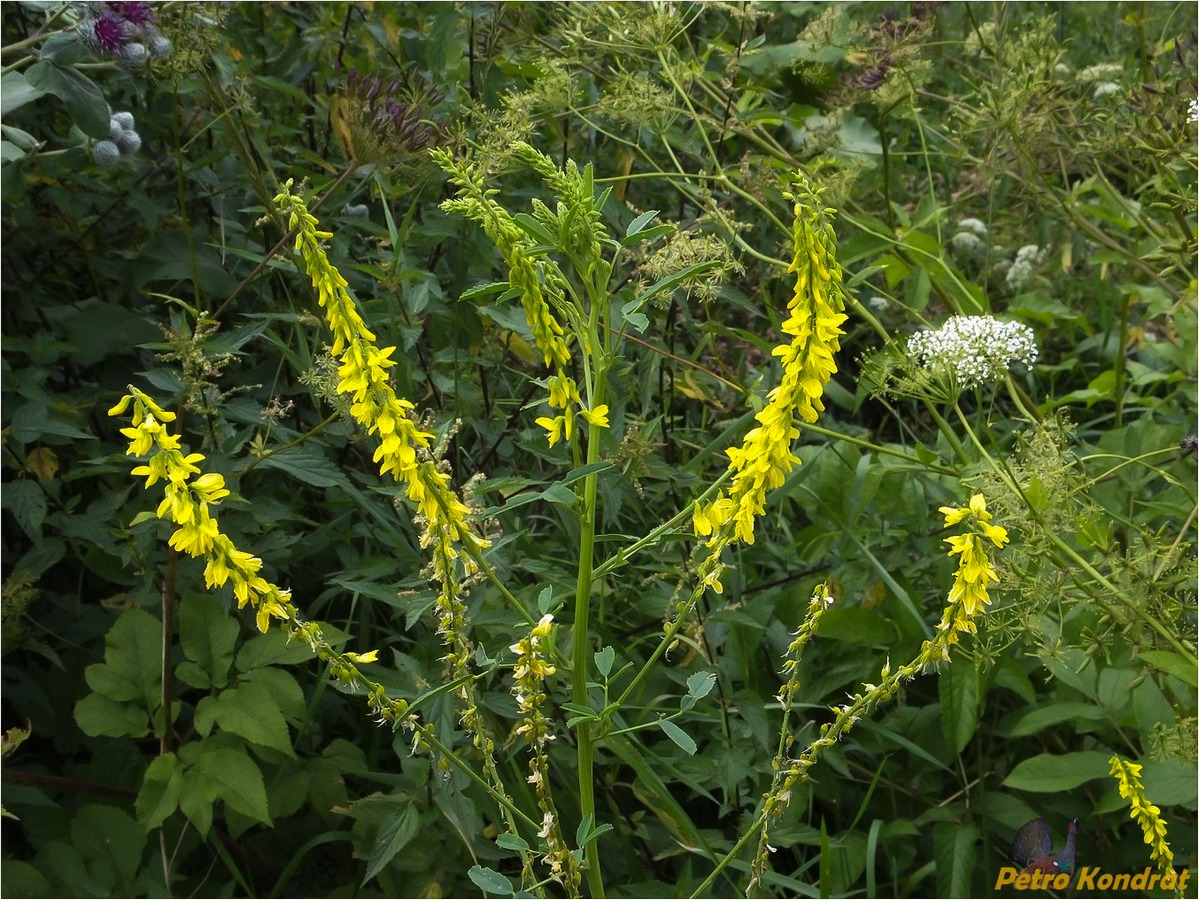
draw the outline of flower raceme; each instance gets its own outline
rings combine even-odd
[[[258,628],[265,633],[272,618],[291,620],[295,618],[288,591],[284,591],[259,576],[262,560],[236,548],[230,538],[221,532],[208,509],[230,494],[221,475],[214,473],[202,474],[197,464],[205,458],[199,453],[184,455],[179,448],[180,437],[167,433],[163,423],[174,421],[176,414],[164,410],[143,392],[129,386],[130,393],[108,412],[112,416],[122,415],[133,405],[132,426],[120,430],[130,440],[127,455],[150,457],[147,462],[134,468],[132,474],[146,477],[145,487],[149,488],[160,480],[165,481],[164,498],[157,508],[157,517],[171,521],[177,526],[169,541],[171,547],[190,556],[206,560],[205,580],[209,589],[231,583],[240,609],[249,604],[255,609]]]
[[[1151,858],[1155,860],[1163,873],[1172,869],[1173,853],[1167,841],[1165,824],[1161,819],[1159,807],[1148,801],[1141,778],[1142,765],[1123,760],[1116,754],[1109,759],[1111,775],[1117,779],[1120,796],[1130,801],[1130,817],[1141,826],[1146,844],[1150,846]]]
[[[840,346],[841,326],[846,320],[841,269],[835,258],[835,236],[831,222],[832,211],[824,207],[816,190],[799,174],[789,197],[794,201],[793,258],[789,271],[795,273],[794,289],[782,329],[792,340],[773,349],[783,366],[782,382],[769,393],[766,406],[756,415],[758,425],[745,435],[741,447],[728,450],[729,467],[735,474],[727,496],[720,495],[712,502],[695,510],[694,529],[701,538],[711,535],[710,546],[734,539],[753,544],[755,519],[764,512],[766,493],[780,486],[798,460],[790,448],[799,434],[796,418],[812,424],[824,408],[822,398],[825,386],[837,369],[834,357]],[[722,528],[732,522],[732,537],[721,537]]]
[[[985,497],[980,493],[972,496],[967,507],[941,507],[940,512],[944,515],[946,528],[965,522],[973,526],[970,531],[944,539],[950,546],[949,557],[958,556],[958,565],[943,616],[938,626],[938,636],[944,639],[936,648],[933,642],[925,642],[926,653],[931,654],[934,649],[940,650],[940,661],[947,658],[948,646],[956,643],[961,632],[976,633],[974,619],[989,605],[988,586],[998,580],[998,575],[987,554],[984,538],[1000,549],[1010,541],[1006,529],[1001,526],[991,524],[992,515],[987,511]],[[939,661],[930,655],[924,662],[927,668]]]
[[[452,544],[469,543],[475,549],[483,549],[490,543],[472,532],[466,520],[469,511],[449,487],[447,478],[428,457],[432,434],[420,431],[409,415],[415,405],[397,396],[389,383],[388,370],[395,365],[395,346],[379,348],[375,343],[375,335],[366,327],[344,277],[328,259],[320,243],[333,235],[317,230],[318,220],[309,213],[303,200],[291,192],[290,180],[274,202],[289,215],[289,227],[296,231],[295,247],[316,290],[333,336],[332,354],[339,359],[337,392],[350,398],[350,416],[381,440],[373,455],[383,474],[389,474],[406,487],[406,493],[426,523],[421,538],[422,547],[441,546],[434,554],[435,575],[442,581],[445,569],[458,555]],[[461,560],[468,575],[474,571],[476,564],[470,558]]]

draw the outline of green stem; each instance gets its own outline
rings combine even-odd
[[[589,706],[588,691],[590,648],[589,623],[594,572],[595,532],[597,513],[598,472],[592,472],[583,479],[579,567],[576,590],[571,663],[573,701],[581,706]],[[592,721],[583,721],[577,729],[577,760],[580,807],[581,816],[595,824],[594,763],[595,738]],[[591,308],[588,325],[588,348],[596,360],[594,383],[588,393],[587,401],[591,410],[604,401],[606,383],[606,363],[600,337],[599,321],[605,295],[601,286],[591,293]],[[605,894],[596,838],[592,837],[584,847],[586,876],[592,897],[603,898]],[[599,462],[601,430],[590,425],[587,430],[587,465]]]

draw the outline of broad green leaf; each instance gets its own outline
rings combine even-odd
[[[92,693],[84,697],[76,703],[74,710],[75,721],[85,734],[95,737],[127,737],[141,738],[150,732],[148,715],[143,707],[129,703],[118,702],[100,694]]]
[[[943,670],[938,680],[940,700],[942,729],[950,752],[955,756],[963,750],[977,730],[980,693],[980,678],[977,667],[968,660],[963,660]]]
[[[249,672],[258,667],[272,665],[293,665],[313,658],[315,654],[307,643],[299,640],[290,640],[278,629],[273,629],[264,634],[256,635],[245,642],[237,654],[236,661],[239,672]],[[327,638],[336,644],[337,639],[329,634],[329,626],[323,626]]]
[[[499,834],[495,841],[496,845],[503,849],[511,850],[519,852],[528,852],[530,848],[526,841],[518,835],[509,833]]]
[[[684,731],[672,722],[665,719],[660,719],[657,723],[662,730],[669,738],[689,755],[694,755],[697,750],[697,746],[694,740]]]
[[[712,672],[699,672],[691,675],[687,680],[688,693],[681,699],[681,707],[685,710],[691,709],[701,699],[708,695],[713,689],[716,683],[716,674]]]
[[[966,897],[972,895],[971,877],[975,867],[979,834],[978,827],[968,822],[942,822],[934,826],[935,855],[938,890],[938,896],[953,897]]]
[[[1199,677],[1194,662],[1186,660],[1182,655],[1174,651],[1160,650],[1145,650],[1138,653],[1138,658],[1144,661],[1154,668],[1176,677],[1192,687],[1199,687]]]
[[[211,685],[219,688],[226,684],[228,673],[233,663],[236,640],[240,627],[210,595],[184,595],[179,605],[180,643],[186,658],[200,667],[209,677]]]
[[[160,824],[178,808],[180,793],[183,781],[177,758],[174,754],[168,753],[154,758],[147,768],[135,804],[138,821],[144,831],[149,832]]]
[[[1108,777],[1109,768],[1108,755],[1094,751],[1082,751],[1057,755],[1045,753],[1019,763],[1004,781],[1003,785],[1011,789],[1042,793],[1053,793],[1071,790],[1089,781]]]
[[[294,447],[276,452],[262,459],[261,467],[282,472],[291,478],[319,488],[325,488],[334,486],[349,487],[349,482],[345,474],[328,459],[317,451],[302,447]]]
[[[271,823],[262,773],[248,754],[230,749],[206,749],[198,758],[195,770],[216,786],[216,797],[222,800],[231,808],[250,818],[268,825]]]
[[[361,883],[363,886],[378,874],[418,832],[420,824],[420,815],[415,805],[409,802],[385,821],[380,828],[368,860],[367,870]]]
[[[1010,736],[1017,737],[1032,735],[1060,723],[1075,720],[1098,721],[1104,719],[1104,711],[1099,707],[1092,704],[1080,702],[1063,702],[1041,707],[1028,709],[1020,716],[1007,732]]]
[[[138,893],[135,882],[147,836],[131,816],[123,810],[112,806],[89,805],[78,811],[71,820],[71,832],[76,850],[85,861],[90,874],[100,884],[108,885],[112,893],[132,896]]]
[[[36,480],[23,479],[6,483],[0,495],[0,505],[11,513],[28,537],[35,543],[40,542],[42,535],[42,527],[47,511],[47,504],[44,491]]]
[[[250,671],[243,679],[243,683],[252,683],[259,684],[266,689],[285,718],[296,723],[306,718],[307,710],[303,689],[292,673],[278,667],[262,667]]]
[[[1148,759],[1143,761],[1142,779],[1146,794],[1150,801],[1161,806],[1182,806],[1191,810],[1199,809],[1199,781],[1195,776],[1195,765],[1184,760],[1174,758],[1158,759]]]
[[[113,700],[137,702],[149,709],[155,709],[160,705],[162,636],[162,625],[158,620],[143,610],[133,609],[122,614],[105,637],[105,663],[89,666],[85,671],[85,679],[92,690]]]
[[[204,697],[196,707],[194,722],[196,729],[203,735],[209,735],[215,723],[223,731],[238,735],[251,743],[274,749],[294,758],[294,753],[285,719],[273,696],[263,685],[252,682],[245,682],[222,692],[218,697]]]
[[[45,93],[53,94],[63,100],[75,122],[86,135],[99,140],[107,137],[109,131],[110,109],[101,90],[93,81],[74,68],[64,68],[48,60],[42,60],[32,65],[24,72],[29,85]]]
[[[502,896],[510,896],[514,893],[510,880],[497,872],[487,867],[475,865],[468,872],[468,876],[473,883],[485,892]]]
[[[615,660],[615,650],[610,646],[605,646],[602,650],[595,653],[594,659],[597,669],[602,676],[607,678],[610,673]]]

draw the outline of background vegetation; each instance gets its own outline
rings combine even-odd
[[[618,307],[667,279],[622,346],[598,486],[600,547],[660,526],[712,484],[779,373],[772,356],[791,289],[789,183],[801,166],[833,209],[850,313],[824,413],[795,446],[803,462],[771,498],[754,543],[733,549],[722,595],[709,595],[626,712],[630,726],[676,711],[696,673],[713,673],[712,690],[676,721],[695,746],[654,727],[598,744],[595,792],[605,881],[612,896],[689,896],[745,830],[771,781],[783,655],[819,581],[836,596],[804,658],[792,725],[802,743],[889,660],[905,663],[932,633],[952,577],[938,506],[960,506],[979,490],[1011,537],[990,608],[941,673],[921,677],[824,755],[773,832],[767,892],[788,896],[989,895],[1015,829],[1032,817],[1080,822],[1079,863],[1138,872],[1151,860],[1107,767],[1112,753],[1144,764],[1145,793],[1160,809],[1179,866],[1196,867],[1196,61],[1193,4],[161,4],[139,39],[147,57],[96,45],[94,23],[110,4],[3,3],[3,289],[3,890],[6,896],[479,896],[475,866],[518,877],[513,850],[497,845],[496,807],[475,783],[366,716],[365,705],[304,647],[258,631],[227,590],[206,592],[201,565],[173,552],[107,411],[132,383],[179,413],[183,437],[230,486],[220,525],[349,650],[380,649],[370,675],[411,700],[445,679],[418,529],[334,395],[327,336],[309,284],[278,245],[287,227],[271,200],[288,178],[310,186],[337,263],[381,343],[400,347],[394,385],[436,436],[451,480],[474,500],[507,587],[529,605],[573,593],[578,537],[569,453],[535,424],[544,372],[520,307],[505,295],[503,260],[481,228],[438,207],[453,191],[426,151],[436,144],[474,160],[511,213],[554,198],[511,150],[522,139],[558,161],[593,165],[597,189],[612,188],[602,221],[618,237],[646,210],[677,226],[631,247],[611,281]],[[907,336],[956,315],[993,315],[1034,329],[1039,361],[961,396],[959,419],[905,360]],[[592,618],[596,649],[614,647],[617,670],[648,657],[695,565],[685,525],[606,584]],[[504,742],[518,715],[506,650],[523,632],[498,591],[485,583],[469,595],[483,716]],[[579,824],[567,687],[549,681],[556,732],[549,763],[568,839]],[[168,815],[156,816],[155,760],[173,752],[193,773]],[[415,114],[384,129],[363,116],[363,77]],[[446,695],[422,715],[473,766],[476,756]],[[518,747],[499,754],[517,803],[536,811]],[[744,891],[748,854],[710,888],[715,897]]]

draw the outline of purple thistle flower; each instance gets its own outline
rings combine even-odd
[[[139,0],[128,0],[128,2],[107,2],[105,6],[124,20],[140,28],[152,22],[153,18],[153,11],[150,3]]]
[[[85,39],[91,37],[89,42],[99,50],[106,53],[115,53],[119,52],[131,35],[129,27],[125,19],[113,11],[106,11],[99,17],[86,23]]]

